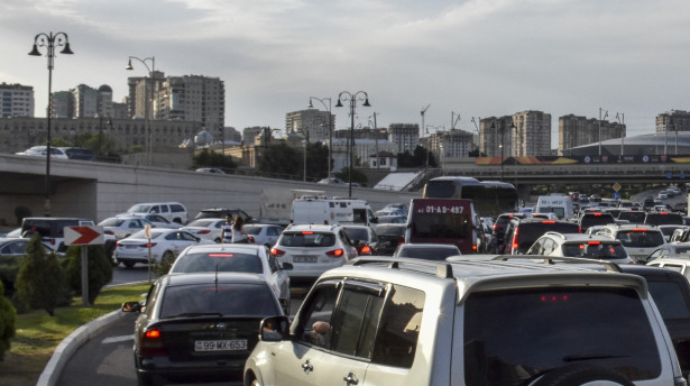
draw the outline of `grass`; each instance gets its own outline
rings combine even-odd
[[[60,342],[80,326],[101,316],[119,309],[123,302],[139,300],[142,294],[148,290],[149,284],[138,285],[107,288],[102,291],[97,298],[93,307],[83,307],[81,297],[74,298],[71,307],[63,307],[55,309],[55,316],[51,317],[43,310],[37,310],[17,315],[17,319],[15,324],[16,334],[11,343],[10,351],[5,354],[4,361],[0,361],[0,386],[35,386],[53,352]]]

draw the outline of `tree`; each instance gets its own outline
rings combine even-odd
[[[93,245],[87,246],[88,266],[88,302],[92,305],[103,287],[111,281],[113,276],[112,263],[107,259],[104,245]],[[82,276],[81,253],[81,246],[73,246],[68,248],[66,255],[66,268],[67,280],[70,288],[76,295],[82,295],[82,285],[81,280]]]
[[[352,182],[360,184],[362,186],[367,186],[368,182],[368,178],[365,174],[358,170],[353,168],[352,173]],[[345,167],[339,172],[334,174],[336,177],[341,179],[344,181],[348,182],[349,176],[349,168]]]
[[[296,179],[302,175],[302,154],[294,148],[289,146],[285,143],[272,145],[264,150],[258,160],[258,174],[273,177],[286,177]]]
[[[4,295],[4,287],[1,281],[0,284],[0,361],[2,361],[4,357],[4,353],[10,349],[11,339],[15,334],[16,311],[9,300]]]
[[[15,285],[17,299],[26,306],[35,309],[44,309],[50,316],[54,316],[54,310],[65,291],[65,276],[54,252],[47,255],[42,243],[40,235],[36,232],[27,245],[27,254],[22,260],[17,277]]]
[[[217,167],[225,170],[230,169],[235,169],[237,165],[234,160],[230,156],[226,156],[220,153],[204,148],[202,151],[194,155],[192,159],[192,168],[194,169],[202,167]]]

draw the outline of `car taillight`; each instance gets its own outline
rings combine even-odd
[[[591,245],[599,245],[602,243],[599,241],[588,241],[588,243],[586,244]]]
[[[405,243],[405,238],[401,236],[399,237],[398,238],[398,245],[401,245]]]
[[[159,329],[152,329],[143,332],[140,338],[139,343],[139,356],[146,357],[165,356],[167,355],[167,351],[164,345],[162,334]]]
[[[519,228],[516,228],[514,234],[512,242],[512,247],[513,249],[517,249],[519,247],[518,240]]]
[[[285,253],[285,251],[280,250],[276,248],[272,248],[271,251],[272,254],[276,256],[283,256]]]
[[[252,236],[248,237],[249,244],[250,243],[255,243],[255,238]]]
[[[212,231],[208,230],[202,230],[197,233],[197,234],[201,235],[206,234],[208,234]]]
[[[475,244],[473,244],[472,247],[473,252],[477,252],[478,250],[477,245]]]
[[[344,250],[342,249],[337,249],[327,252],[326,253],[327,256],[334,257],[339,257],[343,256],[344,252]]]
[[[118,247],[122,245],[121,244],[120,241],[117,241],[116,243],[116,247],[117,245]]]
[[[360,253],[365,254],[370,254],[372,252],[370,247],[365,245],[360,249]]]
[[[541,224],[555,224],[556,222],[552,220],[546,220],[541,222],[543,223]]]
[[[157,245],[157,243],[145,243],[147,244],[143,244],[142,247],[151,248]]]
[[[582,228],[580,225],[578,228],[578,233],[582,233]]]

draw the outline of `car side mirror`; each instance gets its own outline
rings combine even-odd
[[[122,305],[121,310],[124,312],[132,313],[133,312],[139,313],[141,311],[142,305],[141,303],[137,302],[127,302]]]
[[[280,316],[275,316],[266,318],[261,321],[260,328],[260,340],[268,342],[278,342],[286,339],[289,335],[290,322],[287,316],[282,315]]]

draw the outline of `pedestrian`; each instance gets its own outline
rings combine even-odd
[[[248,237],[246,233],[243,228],[243,218],[238,215],[235,220],[232,226],[232,243],[248,243]]]
[[[232,229],[233,225],[232,216],[229,214],[225,216],[226,222],[222,225],[221,229],[221,243],[232,243],[233,233]]]

